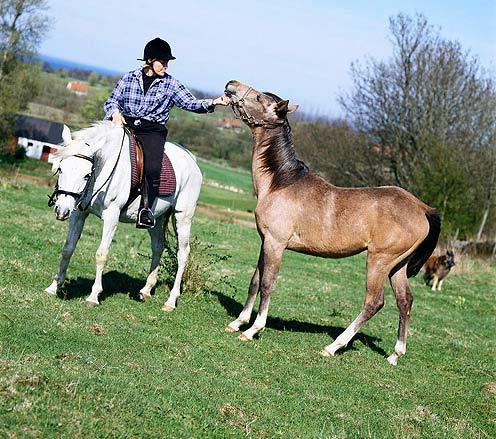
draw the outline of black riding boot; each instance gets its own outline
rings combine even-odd
[[[143,185],[142,196],[136,224],[136,228],[153,228],[155,225],[155,218],[153,213],[150,207],[153,207],[154,199],[155,201],[158,185],[156,190],[155,184],[149,184],[149,179],[145,179],[145,183]]]

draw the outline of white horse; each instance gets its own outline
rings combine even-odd
[[[66,131],[63,146],[58,149],[53,164],[54,173],[58,170],[58,182],[53,196],[56,218],[63,221],[71,217],[67,238],[62,251],[59,269],[52,283],[44,292],[55,296],[66,278],[66,271],[87,217],[90,212],[103,219],[103,229],[102,238],[96,254],[96,274],[91,293],[86,300],[87,305],[94,306],[99,305],[98,296],[102,291],[102,274],[118,222],[135,222],[140,202],[139,197],[126,207],[131,187],[131,169],[129,140],[123,129],[105,120],[76,133],[73,140]],[[174,168],[176,179],[176,190],[174,195],[169,197],[157,197],[152,208],[156,221],[155,227],[149,229],[152,253],[150,272],[145,285],[140,291],[141,298],[146,300],[151,297],[151,291],[156,284],[160,259],[164,249],[164,241],[168,220],[173,211],[175,218],[178,247],[177,256],[178,268],[172,290],[162,309],[166,311],[172,311],[180,294],[181,282],[190,249],[189,242],[191,225],[202,183],[202,175],[193,155],[180,145],[166,141],[165,150]]]

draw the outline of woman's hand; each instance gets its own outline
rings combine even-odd
[[[218,105],[225,106],[229,105],[229,98],[225,95],[223,95],[217,98],[212,101],[213,105]]]
[[[118,111],[117,111],[112,114],[112,122],[117,125],[120,126],[122,126],[126,124],[126,122],[124,118],[120,112]]]

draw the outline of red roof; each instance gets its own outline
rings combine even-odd
[[[75,91],[83,93],[88,93],[89,91],[89,85],[85,83],[81,82],[72,81],[68,83],[67,88],[73,91]]]

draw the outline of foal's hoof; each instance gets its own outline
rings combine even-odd
[[[57,296],[57,291],[49,288],[49,287],[44,290],[44,291],[47,295],[52,296]]]
[[[388,357],[387,360],[391,365],[396,366],[397,364],[398,359],[398,355],[395,353],[394,353]]]
[[[244,342],[250,341],[253,339],[251,338],[250,338],[243,333],[238,336],[238,339]]]
[[[167,304],[166,304],[160,309],[163,311],[170,312],[174,310],[176,308]]]
[[[152,298],[151,294],[140,291],[136,296],[136,298],[140,301],[147,301]]]
[[[333,354],[324,348],[320,351],[320,355],[324,356],[325,357],[330,357],[336,355],[334,354]]]
[[[228,325],[225,329],[225,332],[229,333],[233,333],[238,331],[238,329],[236,329]]]
[[[91,301],[86,300],[88,301],[85,302],[86,306],[86,307],[91,308],[95,307],[99,305],[99,303]]]

